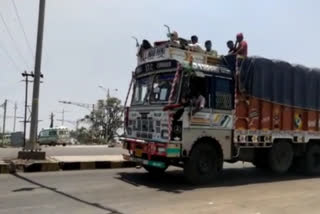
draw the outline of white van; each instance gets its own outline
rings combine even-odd
[[[42,129],[39,134],[39,136],[38,141],[40,145],[51,145],[49,146],[61,145],[65,146],[66,145],[71,144],[71,142],[70,133],[68,129],[64,127],[58,127],[56,128]]]

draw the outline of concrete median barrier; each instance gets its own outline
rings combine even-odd
[[[10,165],[9,164],[2,161],[0,161],[0,174],[6,174],[10,172]]]
[[[49,157],[45,160],[19,160],[21,159],[14,160],[10,160],[9,163],[0,162],[0,173],[30,172],[46,172],[64,170],[85,170],[104,169],[127,168],[136,166],[135,162],[124,160],[121,155],[104,155],[102,156],[55,156]]]
[[[100,169],[119,168],[123,168],[134,167],[137,165],[133,162],[124,160],[122,156],[118,155],[107,155],[103,156],[57,156],[51,157],[56,160],[60,162],[60,168],[63,170],[81,170]]]

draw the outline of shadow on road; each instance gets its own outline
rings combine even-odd
[[[51,191],[58,194],[71,199],[78,202],[94,207],[108,212],[108,214],[123,214],[118,211],[114,209],[100,205],[101,204],[89,202],[66,193],[58,190],[58,189],[47,186],[43,184],[37,182],[25,177],[18,174],[13,174],[13,176],[30,183],[32,184]],[[24,190],[14,190],[14,192],[17,192],[22,191]]]
[[[11,191],[14,192],[18,192],[29,191],[33,191],[33,190],[41,188],[41,187],[34,188],[32,187],[23,187],[25,188],[21,188],[17,189]]]
[[[156,177],[147,173],[146,171],[128,172],[122,172],[118,173],[119,177],[115,177],[120,180],[135,186],[144,186],[162,191],[173,193],[182,193],[185,191],[201,188],[206,188],[211,187],[211,188],[236,186],[257,184],[262,183],[267,183],[287,181],[303,179],[310,179],[313,177],[308,177],[291,172],[283,175],[278,175],[266,170],[260,170],[253,167],[248,168],[230,168],[224,169],[223,174],[214,181],[210,185],[198,186],[194,186],[187,183],[184,178],[182,170],[172,170],[167,172],[163,175]]]

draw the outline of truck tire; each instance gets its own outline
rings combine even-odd
[[[275,142],[270,150],[268,157],[269,166],[271,170],[277,173],[282,174],[288,171],[292,164],[294,154],[292,146],[289,141],[277,141],[279,142]]]
[[[222,157],[219,157],[218,151],[216,151],[215,147],[207,143],[199,143],[193,148],[189,159],[185,161],[184,166],[184,174],[187,181],[192,184],[197,185],[206,184],[212,182],[217,176],[222,169],[222,163],[223,165]]]
[[[147,171],[148,171],[149,174],[154,175],[160,175],[164,174],[165,170],[166,172],[167,167],[163,168],[153,167],[154,166],[143,165],[143,168]]]
[[[320,173],[320,146],[315,144],[312,144],[307,150],[303,161],[304,163],[304,170],[307,175],[319,175]]]

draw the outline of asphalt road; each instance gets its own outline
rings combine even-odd
[[[103,170],[25,174],[11,175],[0,175],[0,214],[7,214],[30,213],[34,214],[53,213],[88,213],[93,214],[98,213],[111,214],[150,214],[155,213],[168,214],[175,213],[187,214],[191,213],[214,214],[296,214],[304,213],[313,214],[320,214],[320,178],[308,178],[292,174],[290,175],[278,176],[250,167],[243,168],[242,164],[235,164],[231,169],[229,164],[219,180],[208,186],[199,187],[191,186],[185,183],[180,169],[172,168],[164,177],[152,177],[143,170],[131,169]]]
[[[42,151],[45,151],[47,156],[63,156],[74,155],[80,156],[101,155],[119,155],[127,152],[120,147],[108,148],[107,146],[91,145],[76,145],[74,146],[65,146],[67,147],[59,146],[52,147],[46,146],[48,147],[42,147]],[[5,159],[17,158],[18,151],[21,151],[21,148],[0,148],[0,160]]]

